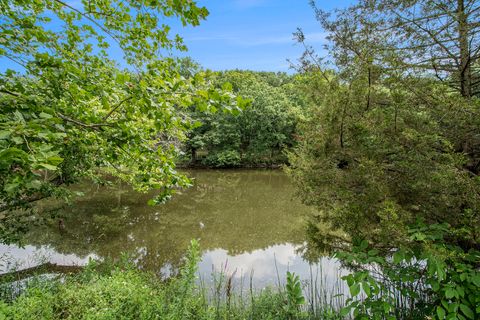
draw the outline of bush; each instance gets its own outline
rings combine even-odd
[[[236,167],[240,166],[241,162],[241,157],[238,151],[234,150],[224,150],[217,152],[212,152],[205,158],[204,163],[205,164],[212,167],[224,168],[229,167]]]
[[[480,252],[473,250],[466,251],[458,246],[445,244],[444,238],[451,232],[447,225],[427,225],[420,222],[410,228],[411,242],[409,246],[399,248],[389,257],[379,256],[379,251],[370,247],[366,240],[354,246],[352,252],[343,252],[337,256],[346,263],[358,270],[344,278],[348,283],[352,297],[347,300],[347,305],[342,311],[343,315],[353,313],[356,319],[480,319],[480,271],[478,267],[480,260]]]

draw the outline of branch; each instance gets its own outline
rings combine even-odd
[[[302,30],[298,28],[296,33],[294,33],[294,35],[297,39],[296,40],[303,45],[304,49],[304,54],[307,54],[310,58],[312,62],[316,65],[323,78],[327,81],[328,84],[330,84],[330,80],[324,71],[320,62],[313,54],[313,49],[306,44],[305,40],[306,40]]]
[[[23,204],[30,203],[32,203],[46,198],[50,196],[49,195],[37,194],[38,195],[33,195],[29,197],[23,199],[19,199],[15,202],[11,204],[6,204],[0,205],[0,213],[4,212],[5,211],[14,209]]]
[[[430,30],[429,29],[424,27],[419,24],[418,20],[412,19],[410,19],[401,15],[397,12],[394,10],[392,10],[392,14],[393,13],[400,19],[411,23],[428,35],[433,42],[439,46],[446,52],[448,56],[454,60],[458,67],[459,63],[457,58],[448,48],[442,41],[438,39],[436,35]],[[422,34],[416,30],[414,30],[414,32],[420,35]]]
[[[20,207],[22,205],[31,203],[47,198],[51,196],[50,194],[41,193],[37,193],[22,198],[22,197],[17,198],[16,200],[9,204],[4,203],[0,205],[0,213]],[[64,182],[61,176],[56,176],[48,181],[48,183],[50,183],[57,187],[62,185]],[[1,219],[1,214],[0,217]]]
[[[123,49],[119,39],[115,36],[107,29],[87,14],[60,0],[53,0],[56,2],[70,9],[71,10],[76,12],[94,24],[113,39],[115,41],[116,41],[119,46]]]
[[[15,63],[16,63],[26,69],[27,69],[27,68],[26,64],[23,63],[19,61],[15,58],[11,57],[5,53],[3,56]]]
[[[83,270],[84,267],[75,265],[60,265],[48,262],[37,266],[16,271],[9,272],[0,274],[0,281],[18,281],[35,276],[40,274],[53,273],[59,273],[63,274],[74,273],[78,273]]]
[[[20,94],[13,92],[10,91],[5,89],[0,89],[0,92],[3,93],[16,97],[19,97],[20,95]]]
[[[121,101],[103,118],[104,121],[108,119],[122,104],[132,99],[133,97],[134,96],[129,96]]]

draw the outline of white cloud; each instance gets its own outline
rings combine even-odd
[[[249,274],[253,269],[255,278],[262,278],[275,275],[275,259],[278,265],[285,268],[292,264],[298,257],[295,252],[295,247],[289,243],[284,245],[276,245],[263,250],[255,250],[249,253],[245,253],[235,256],[229,256],[226,250],[222,249],[207,251],[203,256],[203,260],[200,266],[201,269],[207,269],[212,265],[217,272],[223,269],[227,269],[227,273],[231,274],[236,270],[235,276],[238,278]]]
[[[62,265],[84,265],[91,259],[99,259],[99,257],[94,254],[89,254],[85,256],[78,256],[74,254],[64,254],[56,252],[56,251],[48,246],[43,246],[37,247],[30,245],[21,248],[17,246],[0,244],[0,269],[0,273],[6,272],[13,268],[19,270],[32,267],[47,262]]]
[[[294,44],[295,42],[293,35],[265,36],[264,37],[260,36],[245,34],[236,36],[226,35],[220,35],[210,35],[189,37],[185,39],[186,42],[193,41],[220,41],[225,42],[231,45],[246,47],[261,46],[267,45],[290,44]],[[321,32],[316,33],[309,33],[305,34],[305,38],[308,43],[312,44],[317,43],[321,43],[325,42],[326,33]]]
[[[330,292],[336,287],[340,277],[349,273],[347,270],[342,268],[340,264],[337,260],[324,257],[319,260],[317,264],[310,264],[301,258],[297,251],[298,247],[289,243],[285,244],[274,245],[264,249],[253,250],[252,252],[247,252],[233,256],[229,255],[227,251],[223,249],[210,250],[203,253],[202,260],[199,265],[199,272],[203,280],[209,280],[209,275],[212,271],[221,272],[228,276],[232,276],[235,281],[239,282],[243,279],[247,283],[251,275],[255,287],[257,288],[277,283],[278,276],[281,282],[285,282],[285,275],[288,270],[300,276],[301,280],[309,280],[313,275],[315,281],[317,281],[324,286],[320,289]],[[349,290],[345,287],[345,294]]]

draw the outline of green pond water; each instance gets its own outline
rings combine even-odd
[[[282,278],[287,270],[294,271],[304,279],[311,277],[311,273],[319,270],[328,283],[335,283],[343,271],[335,260],[324,258],[312,265],[303,259],[299,251],[304,242],[305,217],[313,210],[303,205],[294,197],[294,187],[283,172],[272,170],[195,170],[187,172],[194,180],[194,186],[181,192],[166,204],[158,206],[150,206],[146,204],[152,195],[137,193],[126,185],[100,186],[90,183],[77,184],[74,189],[85,193],[70,205],[62,207],[53,202],[45,204],[51,209],[56,210],[62,225],[56,220],[49,226],[38,228],[27,237],[26,246],[22,248],[14,246],[0,245],[0,256],[11,265],[3,265],[4,271],[15,264],[17,268],[27,268],[46,261],[64,265],[84,264],[90,259],[118,258],[124,252],[130,253],[139,267],[166,276],[176,272],[191,238],[199,239],[202,251],[202,260],[199,266],[199,274],[206,279],[213,270],[234,273],[236,278],[251,277],[256,285],[262,286],[276,282],[278,272]]]

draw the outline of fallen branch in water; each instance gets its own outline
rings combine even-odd
[[[69,274],[74,273],[78,273],[83,270],[84,266],[72,265],[60,265],[52,263],[46,263],[33,267],[11,272],[0,274],[0,283],[5,281],[9,282],[18,281],[42,274],[53,273]]]

